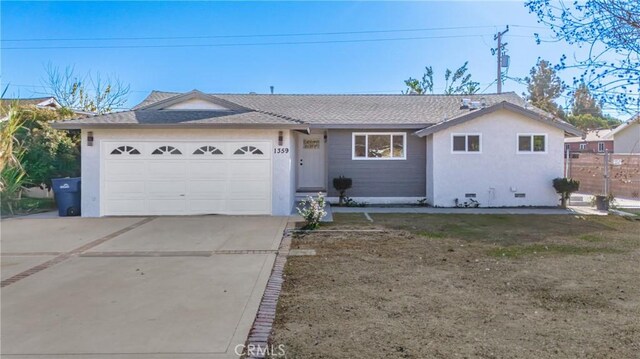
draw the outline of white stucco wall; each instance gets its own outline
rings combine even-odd
[[[436,206],[449,207],[453,206],[455,197],[464,202],[466,193],[476,193],[476,198],[482,207],[521,206],[557,206],[559,198],[552,186],[552,179],[563,176],[563,160],[564,132],[559,129],[506,110],[501,110],[433,134],[427,141],[428,156],[432,156],[430,161],[433,165],[426,170],[432,172],[433,178],[431,185],[427,182],[429,196],[429,186],[433,185],[433,199],[431,203]],[[547,153],[517,153],[517,133],[547,134]],[[481,133],[481,153],[452,153],[452,133]],[[526,193],[526,198],[515,198],[514,193]],[[429,141],[433,142],[431,147]]]
[[[87,130],[82,131],[81,157],[82,177],[82,217],[98,217],[102,215],[100,208],[101,176],[100,150],[102,141],[168,140],[183,141],[187,140],[200,141],[235,141],[254,140],[271,141],[273,148],[278,148],[278,130],[244,130],[222,129],[117,129],[94,129],[93,133],[94,141],[93,146],[87,146]],[[284,153],[272,153],[272,215],[289,215],[292,207],[295,193],[292,189],[292,168],[291,151]],[[292,149],[294,145],[290,130],[284,130],[283,146]]]
[[[628,125],[623,129],[619,132],[614,134],[614,153],[627,154],[633,153],[636,154],[640,153],[640,122],[635,122]]]

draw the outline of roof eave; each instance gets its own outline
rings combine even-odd
[[[55,122],[51,125],[54,129],[63,130],[86,129],[168,129],[192,129],[215,128],[238,129],[278,129],[301,130],[308,130],[309,126],[297,124],[243,124],[221,123],[217,124],[207,123],[175,124],[141,124],[131,123],[125,124],[103,123],[75,123]]]
[[[407,129],[416,130],[425,128],[427,126],[431,125],[427,123],[418,124],[412,123],[396,123],[390,124],[360,123],[334,124],[310,123],[309,126],[310,128],[319,129]]]

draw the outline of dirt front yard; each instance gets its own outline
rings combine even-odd
[[[638,358],[640,351],[640,222],[616,217],[470,215],[392,215],[372,214],[373,224],[361,214],[336,214],[334,223],[321,229],[382,230],[365,232],[318,232],[295,237],[292,248],[316,250],[316,256],[290,256],[285,271],[286,277],[277,312],[273,345],[283,344],[288,358],[543,358],[551,357]]]

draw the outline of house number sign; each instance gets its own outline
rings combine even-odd
[[[306,149],[319,149],[320,145],[320,140],[316,139],[304,139],[303,142],[303,148]]]
[[[283,147],[276,147],[278,148],[274,148],[274,153],[277,154],[285,154],[289,153],[289,148]]]

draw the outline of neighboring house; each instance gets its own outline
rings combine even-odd
[[[0,106],[7,106],[13,104],[17,104],[21,106],[34,106],[38,108],[45,109],[52,109],[54,110],[62,108],[62,105],[57,101],[55,97],[48,96],[50,97],[26,98],[4,98],[0,99]],[[95,115],[95,113],[90,112],[86,111],[76,110],[72,110],[75,115],[80,118]]]
[[[597,130],[592,130],[587,132],[585,136],[569,137],[565,138],[565,151],[570,151],[570,153],[580,152],[581,153],[605,153],[603,152],[613,153],[615,148],[613,138],[608,137],[612,131],[611,129],[599,129]]]
[[[41,108],[58,109],[62,107],[58,101],[53,97],[39,97],[37,98],[4,98],[0,99],[0,105],[4,106],[16,103],[23,106],[35,106]]]
[[[608,138],[613,140],[616,153],[623,154],[640,154],[640,114],[637,114],[625,123],[620,125],[612,131],[608,136]]]
[[[424,197],[430,205],[451,207],[457,197],[461,203],[473,197],[483,206],[556,206],[559,199],[552,186],[552,179],[563,176],[563,150],[565,134],[579,135],[581,131],[529,105],[514,93],[468,96],[422,95],[300,95],[206,94],[195,90],[187,93],[153,92],[141,103],[129,111],[55,123],[57,129],[82,129],[82,214],[89,217],[111,215],[230,214],[258,214],[289,215],[296,200],[306,194],[326,192],[332,201],[338,194],[332,187],[332,179],[341,175],[353,178],[353,187],[346,194],[356,200],[372,203],[414,203]]]

